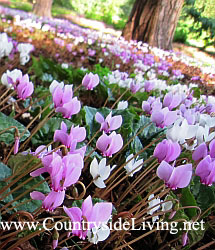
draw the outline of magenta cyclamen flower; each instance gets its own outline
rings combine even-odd
[[[55,108],[56,113],[57,112],[61,112],[62,113],[64,118],[71,118],[72,115],[79,113],[81,106],[80,101],[78,101],[77,97],[74,97],[73,99],[73,94],[72,85],[65,85],[64,87],[60,86],[56,86],[52,91],[52,95]]]
[[[34,191],[30,193],[31,198],[35,200],[41,200],[42,202],[42,206],[45,210],[52,211],[63,203],[65,195],[65,191],[59,192],[51,191],[46,197],[43,193],[36,191]]]
[[[198,161],[204,158],[209,154],[211,158],[215,158],[215,139],[214,139],[210,142],[209,147],[209,151],[208,153],[208,148],[206,144],[205,142],[204,144],[204,142],[199,145],[195,150],[192,155],[192,159],[195,161]]]
[[[77,236],[81,239],[85,239],[89,230],[94,227],[101,225],[102,223],[107,221],[110,217],[112,212],[112,204],[107,202],[96,203],[93,207],[91,196],[89,196],[83,201],[81,209],[77,207],[70,207],[72,208],[63,207],[65,212],[70,218],[74,226],[73,227],[72,234]]]
[[[180,104],[182,100],[182,96],[179,94],[172,94],[172,92],[170,92],[166,94],[163,101],[163,105],[164,107],[168,107],[170,111],[178,106],[180,105],[178,104]]]
[[[202,160],[201,160],[197,166],[195,174],[198,176],[200,176],[200,179],[201,183],[206,185],[211,186],[215,181],[215,161],[211,159],[210,155],[208,155]]]
[[[165,139],[157,145],[154,151],[154,158],[155,156],[158,160],[160,162],[164,160],[167,162],[170,162],[176,160],[178,156],[179,156],[181,152],[181,148],[178,142],[173,142],[170,140]]]
[[[78,142],[82,142],[86,137],[86,131],[84,127],[75,126],[77,127],[72,126],[70,130],[70,134],[67,134],[67,130],[68,130],[67,126],[63,121],[61,124],[61,130],[56,130],[54,134],[54,141],[59,141],[64,145],[69,148],[73,150],[71,151],[74,151]]]
[[[14,150],[14,154],[17,154],[18,152],[20,139],[17,135],[15,138]]]
[[[104,131],[105,133],[109,133],[109,132],[117,129],[121,126],[122,122],[122,117],[123,116],[119,115],[112,117],[112,110],[109,115],[108,115],[105,120],[102,115],[98,112],[96,113],[95,118],[97,122],[101,124],[101,126],[100,131]]]
[[[157,174],[160,179],[164,180],[166,186],[174,190],[178,188],[183,188],[189,185],[192,175],[192,164],[187,164],[176,167],[173,166],[164,161],[162,161],[157,170]]]
[[[82,168],[83,168],[83,158],[78,154],[70,155],[72,154],[68,154],[62,158],[62,165],[59,171],[56,175],[51,175],[52,187],[54,191],[62,191],[64,190],[73,184],[74,184],[77,182],[80,177]]]
[[[108,157],[112,157],[112,153],[113,154],[117,152],[122,148],[123,144],[123,140],[120,134],[116,134],[116,133],[114,130],[109,136],[104,133],[99,137],[97,141],[96,146],[101,152],[102,150],[103,155]]]
[[[172,125],[176,120],[178,116],[177,113],[177,111],[169,111],[169,110],[167,107],[160,110],[157,110],[153,111],[151,117],[151,121],[155,123],[157,127],[164,128],[164,127]]]
[[[18,95],[18,97],[22,99],[23,100],[25,100],[27,97],[31,96],[34,90],[34,86],[32,82],[29,82],[29,77],[26,73],[25,75],[20,77],[17,79],[18,83],[17,86],[13,86],[16,87]]]
[[[68,154],[62,158],[54,152],[52,155],[45,156],[42,160],[44,167],[36,170],[31,173],[31,177],[32,175],[34,177],[39,175],[42,173],[47,172],[50,174],[51,178],[52,185],[51,185],[53,190],[57,192],[58,191],[62,191],[73,184],[75,184],[78,180],[81,174],[81,171],[83,167],[83,159],[80,154]]]
[[[93,90],[93,88],[95,88],[99,83],[99,77],[96,73],[94,76],[94,74],[90,72],[90,73],[85,75],[82,81],[82,85],[88,90]]]

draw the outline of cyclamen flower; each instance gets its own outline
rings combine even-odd
[[[149,205],[148,209],[151,209],[147,211],[147,214],[152,215],[154,214],[152,213],[155,213],[160,207],[161,200],[159,198],[155,198],[154,200],[154,194],[151,194],[148,199],[149,201]],[[152,221],[154,222],[159,219],[159,216],[157,215],[152,217]]]
[[[81,106],[80,101],[78,101],[77,97],[74,97],[73,99],[73,94],[72,85],[66,85],[62,87],[61,85],[57,85],[52,88],[51,89],[52,96],[56,112],[60,112],[62,113],[64,118],[71,118],[72,115],[79,113]]]
[[[189,185],[190,181],[192,177],[192,164],[189,164],[181,165],[177,167],[172,166],[166,162],[164,161],[162,161],[157,170],[157,174],[160,179],[164,180],[166,186],[174,190],[178,188],[183,188]]]
[[[123,144],[123,140],[120,134],[116,134],[116,133],[114,130],[109,136],[103,133],[104,134],[100,136],[97,141],[96,146],[101,152],[102,150],[103,155],[108,157],[112,157],[112,153],[113,154],[117,152],[122,148]]]
[[[164,139],[163,141],[158,144],[157,145],[154,151],[154,158],[155,156],[158,160],[160,162],[164,160],[167,162],[173,161],[177,159],[177,158],[180,154],[181,153],[181,149],[180,145],[176,142],[171,142],[173,141]]]
[[[61,124],[61,130],[56,130],[54,134],[54,141],[59,141],[64,145],[69,148],[73,151],[74,151],[78,142],[82,142],[86,137],[86,131],[84,127],[75,126],[77,127],[72,126],[70,130],[70,134],[67,134],[67,130],[68,130],[67,126],[63,121]]]
[[[29,53],[34,50],[34,46],[31,44],[25,43],[21,43],[19,44],[18,44],[17,48],[20,53],[20,63],[21,65],[25,65],[30,59]]]
[[[172,125],[176,120],[178,116],[177,113],[177,111],[169,111],[169,109],[168,108],[164,108],[160,110],[157,110],[153,111],[151,117],[151,121],[155,123],[157,127],[164,128],[164,127]]]
[[[18,84],[13,86],[17,89],[18,97],[22,99],[23,100],[27,99],[26,98],[31,96],[34,90],[34,86],[32,82],[29,82],[29,77],[26,73],[24,76],[20,77],[17,79],[18,83]]]
[[[126,158],[126,162],[128,162],[124,168],[126,169],[127,173],[130,177],[134,177],[133,176],[136,172],[140,171],[142,167],[143,159],[139,160],[138,161],[134,159],[133,156],[135,155],[131,154]],[[129,159],[133,158],[132,160]]]
[[[168,129],[166,135],[167,139],[170,139],[175,142],[180,142],[180,144],[182,144],[186,142],[185,140],[187,139],[191,139],[191,138],[195,137],[196,134],[198,129],[198,125],[189,125],[186,119],[178,119],[170,129]]]
[[[197,166],[195,174],[200,177],[200,179],[201,183],[206,185],[211,186],[215,181],[215,161],[211,159],[210,155],[208,155],[202,160],[201,160]]]
[[[83,158],[79,155],[81,154],[68,154],[62,158],[56,153],[54,152],[50,155],[46,155],[48,156],[43,157],[42,162],[44,167],[38,169],[32,172],[31,173],[30,175],[34,177],[38,176],[44,172],[48,172],[49,173],[51,177],[52,187],[54,191],[60,191],[64,190],[68,187],[77,182],[81,174],[81,171],[83,167]]]
[[[117,110],[123,110],[127,108],[128,106],[128,102],[126,101],[120,101],[117,106]]]
[[[51,191],[46,197],[43,193],[36,191],[34,191],[30,193],[31,198],[35,200],[41,200],[42,202],[42,206],[45,210],[49,211],[53,211],[54,209],[58,207],[63,203],[65,196],[65,191],[59,192]]]
[[[106,158],[104,158],[100,161],[99,165],[97,160],[94,156],[94,158],[90,165],[90,172],[94,180],[93,181],[96,186],[100,188],[105,188],[106,186],[104,182],[109,176],[111,171],[110,166],[111,165],[106,166]]]
[[[210,157],[214,159],[215,157],[215,139],[214,139],[210,142],[209,147],[209,151],[208,153],[208,149],[206,143],[203,143],[198,146],[195,150],[192,155],[192,159],[195,161],[198,161],[206,157],[208,154],[209,153]]]
[[[20,139],[17,135],[15,138],[14,150],[14,154],[17,154],[18,152]]]
[[[13,43],[11,42],[9,42],[8,37],[6,33],[1,33],[0,36],[0,58],[4,57],[5,56],[9,56],[9,55],[11,52],[13,48]]]
[[[172,94],[172,92],[170,92],[166,94],[163,101],[163,105],[164,107],[168,107],[170,111],[174,108],[176,108],[180,104],[182,100],[182,96],[179,94]]]
[[[16,69],[15,69],[11,71],[7,70],[6,73],[3,74],[1,78],[1,80],[2,84],[9,88],[10,87],[15,84],[16,86],[16,82],[18,78],[22,77],[22,72],[20,70]]]
[[[54,176],[52,173],[51,177],[52,187],[54,191],[62,191],[74,184],[79,180],[83,166],[83,158],[78,154],[70,155],[72,154],[66,154],[68,155],[64,156],[62,160],[62,164],[60,170]]]
[[[96,203],[93,207],[91,196],[89,196],[83,201],[81,209],[77,207],[70,207],[72,208],[63,207],[65,212],[70,218],[75,227],[73,227],[72,234],[77,236],[81,239],[85,239],[88,233],[88,231],[94,227],[98,227],[102,223],[108,221],[111,215],[112,211],[112,204],[107,202]],[[78,227],[77,229],[77,225],[78,223]]]
[[[97,229],[97,227],[93,227],[90,232],[89,230],[87,235],[88,239],[88,240],[90,243],[97,244],[98,242],[106,240],[110,234],[110,229],[106,224],[102,223]]]
[[[101,126],[100,131],[104,131],[105,133],[109,133],[110,131],[118,129],[121,126],[122,122],[122,117],[123,116],[119,115],[112,117],[112,110],[109,115],[108,115],[105,120],[102,115],[98,112],[96,113],[95,118],[97,122],[101,124]]]
[[[90,72],[90,73],[85,75],[82,81],[82,85],[88,90],[93,90],[93,88],[95,88],[99,83],[99,77],[96,73],[94,76],[94,74]]]

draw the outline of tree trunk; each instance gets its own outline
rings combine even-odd
[[[33,12],[35,15],[47,17],[51,18],[51,9],[53,0],[36,0],[36,2],[33,7]]]
[[[126,40],[131,40],[131,39],[148,43],[149,45],[157,47],[166,50],[172,49],[172,42],[175,30],[177,23],[184,1],[185,0],[136,0],[134,4],[129,18],[127,23],[124,28],[122,34]]]

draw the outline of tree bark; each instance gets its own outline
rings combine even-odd
[[[53,0],[36,0],[36,2],[33,7],[33,13],[36,15],[40,16],[47,17],[51,18],[52,17],[51,14],[51,9]]]
[[[166,50],[172,49],[172,42],[175,30],[177,23],[184,1],[185,0],[136,0],[134,4],[129,18],[127,23],[124,28],[122,34],[126,40],[131,40],[131,39],[148,43],[149,45],[157,47]]]

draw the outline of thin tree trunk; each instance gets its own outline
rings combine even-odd
[[[175,30],[177,23],[184,1],[185,0],[136,0],[133,6],[130,16],[126,25],[122,33],[126,40],[131,40],[131,39],[145,42],[152,46],[158,47],[167,50],[172,49],[172,42]]]
[[[42,16],[51,18],[51,9],[53,0],[36,0],[36,2],[33,7],[33,13],[39,16]]]

